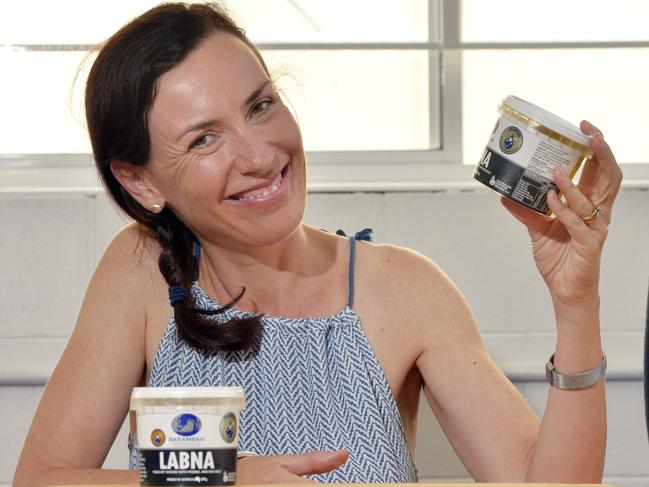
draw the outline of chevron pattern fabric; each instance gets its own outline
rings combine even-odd
[[[247,405],[242,412],[240,423],[240,449],[252,451],[261,455],[275,455],[321,450],[347,449],[351,455],[343,466],[331,472],[309,477],[319,482],[363,482],[384,483],[417,481],[417,472],[406,441],[402,421],[391,389],[362,329],[359,318],[349,306],[334,316],[296,319],[268,316],[262,317],[263,333],[258,344],[246,351],[208,353],[192,348],[179,338],[172,318],[159,347],[148,386],[243,386]],[[220,305],[212,299],[195,283],[192,289],[197,306],[213,309]],[[246,313],[236,309],[230,309],[216,318],[220,322]],[[137,468],[137,445],[135,440],[131,446],[130,467]]]

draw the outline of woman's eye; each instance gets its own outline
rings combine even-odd
[[[274,103],[274,100],[268,99],[266,99],[261,101],[254,106],[253,107],[251,111],[251,115],[256,116],[260,115],[269,110]]]
[[[190,149],[203,149],[213,144],[217,136],[210,134],[205,134],[198,138],[190,145]]]

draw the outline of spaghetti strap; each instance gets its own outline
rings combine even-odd
[[[356,240],[360,240],[371,241],[373,234],[373,230],[370,228],[366,228],[349,237],[350,247],[350,253],[348,269],[348,298],[347,307],[353,309],[354,287],[355,253],[356,251]],[[336,232],[339,235],[345,235],[341,229]]]
[[[355,243],[356,239],[354,235],[349,237],[350,247],[350,254],[348,268],[348,299],[347,306],[351,309],[353,308],[354,288],[354,279],[355,257]]]

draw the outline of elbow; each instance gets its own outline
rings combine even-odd
[[[52,477],[48,474],[49,469],[41,468],[32,468],[19,464],[16,469],[12,483],[12,487],[44,487],[51,484]]]
[[[557,483],[574,484],[600,484],[603,478],[605,454],[605,447],[603,448],[596,448],[578,458],[575,456],[559,456],[555,455],[541,459],[530,456],[524,478],[525,482]]]
[[[603,477],[603,461],[590,463],[585,462],[577,465],[573,464],[558,465],[546,466],[544,469],[538,468],[526,475],[525,482],[542,482],[572,484],[601,484]]]

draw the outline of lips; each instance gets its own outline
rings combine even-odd
[[[282,169],[272,180],[249,188],[243,191],[234,194],[228,197],[228,199],[239,201],[249,201],[262,200],[277,192],[280,187],[287,172],[288,164],[286,164]]]

